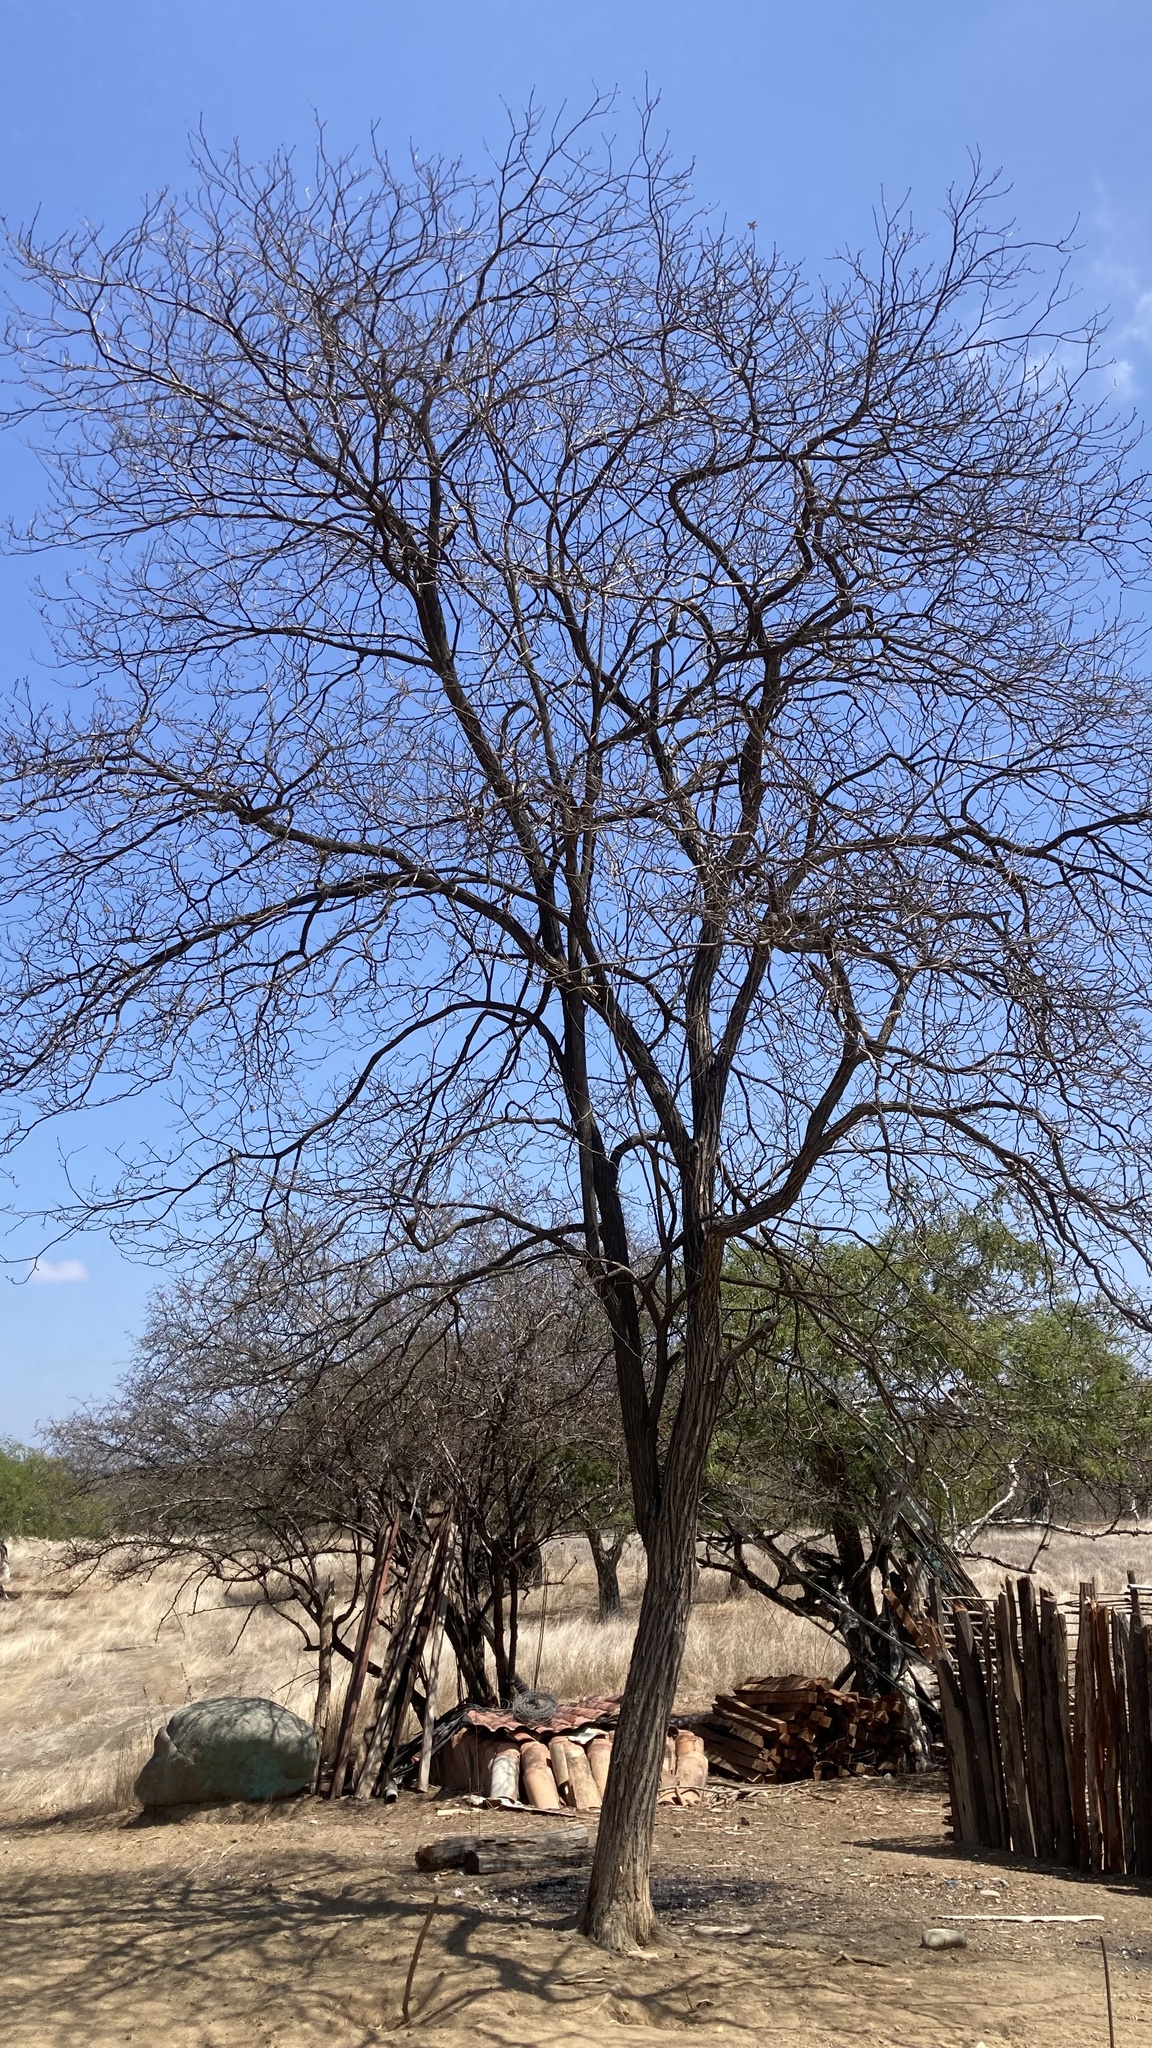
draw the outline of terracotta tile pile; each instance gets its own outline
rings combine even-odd
[[[558,1708],[546,1720],[529,1724],[518,1722],[512,1710],[470,1710],[436,1755],[440,1783],[444,1792],[479,1795],[501,1804],[522,1805],[541,1810],[599,1811],[612,1761],[613,1735],[619,1700],[585,1700]],[[681,1727],[668,1734],[659,1795],[661,1803],[693,1804],[699,1801],[709,1773],[704,1740],[694,1729]]]
[[[697,1721],[709,1762],[727,1775],[745,1781],[779,1781],[870,1774],[896,1768],[906,1753],[903,1698],[898,1692],[872,1697],[838,1689],[821,1678],[795,1675],[747,1679],[734,1693],[718,1695],[709,1714]]]

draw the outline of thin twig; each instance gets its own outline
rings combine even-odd
[[[1109,1964],[1105,1937],[1101,1936],[1099,1940],[1104,1969],[1107,2008],[1109,2048],[1115,2048],[1115,2035]]]
[[[439,1903],[439,1896],[437,1892],[429,1906],[415,1943],[406,1978],[402,2006],[402,2024],[409,2024],[409,2010],[412,1985],[419,1957],[430,1925]]]

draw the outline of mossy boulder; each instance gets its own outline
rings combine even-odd
[[[190,1704],[178,1711],[156,1735],[153,1754],[135,1782],[135,1796],[145,1808],[242,1800],[275,1800],[305,1791],[312,1781],[317,1759],[316,1739],[308,1723],[276,1702],[260,1698],[226,1698]]]

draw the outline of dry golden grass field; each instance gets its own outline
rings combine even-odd
[[[414,1844],[441,1830],[508,1828],[508,1816],[439,1811],[444,1801],[405,1795],[396,1807],[295,1801],[280,1809],[229,1809],[189,1821],[142,1825],[129,1796],[131,1781],[165,1715],[189,1698],[258,1690],[310,1711],[312,1677],[294,1631],[266,1611],[182,1592],[174,1579],[119,1587],[101,1578],[68,1592],[52,1545],[14,1545],[13,1581],[24,1597],[0,1607],[0,2040],[5,2048],[320,2048],[356,2048],[418,2035],[432,2048],[561,2043],[566,2048],[609,2048],[640,2026],[653,2046],[692,2033],[760,2048],[844,2048],[862,2042],[928,2048],[1107,2048],[1099,1937],[1104,1932],[1112,1959],[1117,2048],[1152,2039],[1152,1897],[1132,1880],[1087,1880],[998,1858],[957,1853],[945,1838],[943,1786],[934,1778],[721,1790],[702,1808],[661,1810],[654,1867],[662,1940],[637,1958],[605,1958],[577,1934],[580,1875],[430,1880],[413,1869]],[[834,1648],[750,1596],[731,1602],[706,1576],[693,1618],[681,1698],[687,1707],[755,1671],[837,1668]],[[597,1627],[590,1572],[567,1545],[549,1558],[549,1616],[540,1646],[540,1681],[561,1694],[611,1690],[624,1678],[632,1623]],[[1152,1540],[1123,1536],[1076,1543],[1058,1537],[1038,1563],[1038,1576],[1064,1594],[1091,1575],[1109,1590],[1132,1564],[1145,1582],[1152,1573]],[[1099,1921],[972,1922],[967,1951],[934,1956],[918,1946],[921,1927],[962,1911],[1103,1915]],[[418,1972],[408,2030],[398,2019],[406,1967],[435,1883],[440,1899]],[[1003,1563],[1027,1565],[1036,1545],[1020,1534],[998,1541]],[[527,1671],[535,1664],[534,1601],[527,1620]]]
[[[132,1781],[151,1748],[154,1730],[189,1699],[248,1693],[274,1697],[310,1718],[315,1669],[295,1628],[267,1609],[232,1598],[218,1586],[185,1587],[177,1571],[164,1571],[145,1583],[116,1583],[103,1575],[78,1584],[61,1569],[62,1546],[30,1541],[11,1545],[13,1585],[23,1593],[20,1601],[0,1604],[0,1817],[110,1811],[128,1805]],[[527,1597],[522,1626],[522,1669],[533,1675],[539,1651],[539,1683],[561,1698],[613,1693],[624,1685],[638,1593],[636,1560],[627,1560],[621,1575],[627,1613],[616,1623],[596,1623],[594,1578],[582,1543],[551,1546],[546,1617],[540,1592]],[[684,1706],[707,1705],[718,1691],[753,1671],[813,1670],[833,1676],[842,1659],[816,1628],[791,1620],[755,1596],[730,1601],[721,1575],[705,1574],[691,1626],[680,1692]],[[439,1687],[442,1708],[456,1699],[455,1671],[446,1648]]]

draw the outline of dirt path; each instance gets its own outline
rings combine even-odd
[[[1152,1898],[1138,1888],[958,1857],[945,1843],[939,1787],[870,1782],[779,1788],[747,1801],[659,1815],[657,1874],[663,1938],[646,1957],[605,1958],[574,1931],[580,1879],[440,1878],[440,1901],[415,1982],[410,2035],[398,2025],[405,1970],[434,1882],[413,1869],[413,1846],[437,1831],[508,1831],[506,1815],[449,1816],[408,1797],[395,1809],[300,1805],[279,1814],[143,1827],[118,1820],[6,1828],[0,1836],[0,2007],[4,2048],[194,2048],[366,2048],[366,2043],[418,2038],[433,2048],[619,2043],[636,2026],[654,2043],[689,2033],[762,2048],[843,2048],[861,2041],[917,2048],[1104,2048],[1107,2039],[1097,1925],[1030,1926],[971,1923],[967,1952],[932,1956],[918,1947],[920,1930],[950,1912],[1101,1912],[1113,1962],[1118,2048],[1148,2040],[1152,2029]]]

